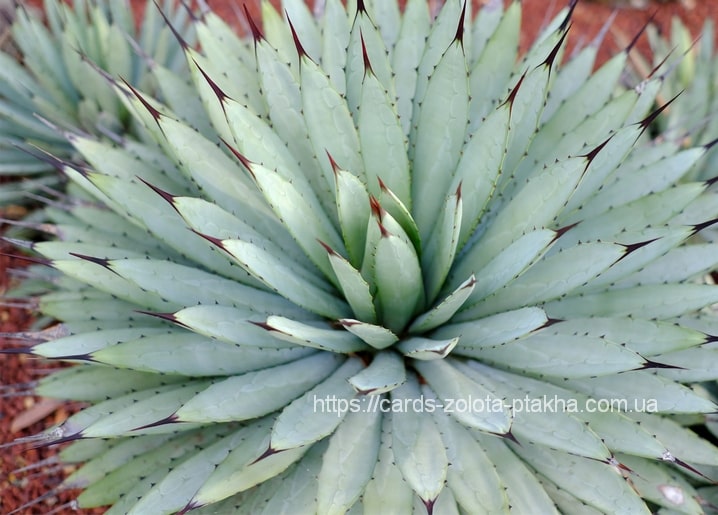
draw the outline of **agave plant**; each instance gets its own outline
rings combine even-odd
[[[662,74],[663,85],[658,98],[666,100],[676,97],[664,116],[655,121],[652,132],[661,139],[673,145],[686,147],[709,144],[718,138],[718,89],[718,67],[713,47],[714,35],[714,25],[712,20],[707,20],[699,37],[694,37],[678,17],[672,20],[670,36],[666,38],[654,25],[649,25],[647,32],[652,54],[651,61],[635,54],[631,61],[634,76]],[[714,176],[718,155],[712,150],[694,168],[686,178],[706,180]]]
[[[16,9],[12,29],[12,41],[22,55],[20,59],[8,52],[0,53],[0,175],[25,179],[4,184],[0,190],[0,206],[29,202],[27,194],[58,186],[60,177],[53,168],[30,155],[36,145],[66,159],[72,157],[72,147],[48,122],[95,134],[118,134],[140,137],[128,114],[107,84],[91,69],[90,61],[114,76],[121,77],[155,95],[162,95],[161,85],[167,76],[174,82],[181,80],[176,76],[185,68],[183,54],[152,1],[147,1],[141,27],[137,28],[128,1],[90,0],[75,0],[71,6],[59,0],[45,0],[43,6],[47,24],[22,4]],[[164,0],[163,8],[183,37],[192,40],[189,11],[170,0]]]
[[[63,461],[82,464],[60,488],[84,487],[77,506],[110,506],[107,514],[211,513],[648,513],[660,507],[672,513],[701,513],[710,506],[699,489],[717,476],[718,448],[685,426],[718,409],[698,383],[715,379],[717,320],[708,307],[718,301],[718,289],[700,279],[718,263],[715,244],[683,244],[718,218],[718,197],[707,182],[682,180],[708,148],[678,149],[658,157],[632,149],[663,108],[650,112],[662,80],[656,77],[615,95],[630,47],[592,73],[597,46],[591,44],[561,66],[572,2],[518,59],[521,2],[491,2],[473,17],[471,3],[448,0],[433,20],[424,0],[409,0],[402,11],[395,0],[326,1],[316,18],[300,0],[285,0],[283,16],[263,2],[263,30],[251,22],[251,37],[239,38],[210,10],[194,21],[201,51],[181,39],[195,90],[171,107],[136,87],[104,75],[134,120],[156,140],[157,148],[122,139],[112,142],[69,130],[63,134],[85,161],[75,165],[48,154],[46,159],[86,192],[66,210],[52,210],[61,240],[28,245],[41,256],[26,285],[41,312],[62,322],[41,332],[13,335],[30,345],[4,349],[77,364],[39,380],[35,393],[87,402],[89,407],[29,441],[42,444],[73,443],[60,454]],[[181,120],[190,118],[217,131],[203,133]]]
[[[663,84],[658,95],[658,101],[674,100],[663,115],[654,121],[648,132],[655,137],[647,142],[651,157],[645,166],[652,166],[650,159],[654,162],[663,156],[676,152],[680,149],[701,145],[711,149],[695,162],[691,170],[683,176],[683,181],[698,180],[709,180],[714,177],[718,160],[715,144],[718,140],[718,80],[716,59],[713,48],[714,28],[712,20],[707,20],[699,37],[694,37],[680,19],[674,18],[671,25],[670,37],[665,37],[653,24],[646,27],[652,52],[651,61],[634,54],[630,60],[632,75],[639,77],[660,74]],[[701,233],[701,239],[717,240],[714,227]]]

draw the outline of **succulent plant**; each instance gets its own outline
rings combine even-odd
[[[41,332],[13,335],[28,346],[4,349],[77,364],[39,380],[36,393],[90,403],[84,410],[25,443],[73,443],[60,454],[65,461],[83,464],[61,487],[84,487],[76,503],[82,507],[112,505],[107,513],[534,513],[650,513],[652,509],[698,514],[711,505],[696,490],[718,476],[718,448],[688,428],[718,409],[699,382],[715,380],[718,289],[701,278],[718,263],[715,244],[683,244],[718,218],[718,198],[707,181],[682,180],[708,148],[677,149],[656,157],[635,144],[665,106],[650,112],[662,80],[655,77],[615,95],[630,47],[592,73],[597,46],[589,45],[561,66],[573,2],[518,59],[521,3],[490,2],[473,17],[471,3],[448,0],[433,20],[424,0],[408,0],[403,11],[395,0],[326,1],[316,18],[300,0],[284,1],[285,19],[267,2],[262,4],[263,30],[251,23],[252,38],[239,38],[210,10],[194,21],[201,51],[182,41],[195,90],[171,107],[128,83],[106,77],[135,121],[155,139],[157,147],[120,138],[113,142],[67,130],[64,135],[85,161],[80,165],[45,156],[85,193],[63,209],[50,210],[59,240],[27,244],[41,256],[25,285],[42,313],[62,322]],[[199,131],[182,119],[215,129]]]
[[[667,142],[675,148],[710,144],[718,138],[718,62],[713,50],[714,25],[712,20],[707,20],[699,37],[694,37],[678,17],[672,19],[670,35],[665,37],[653,24],[646,27],[652,54],[650,61],[638,54],[632,56],[631,67],[634,76],[643,77],[653,74],[662,74],[663,85],[658,96],[659,100],[675,99],[665,114],[654,122],[651,131],[660,140],[654,144]],[[714,176],[718,155],[713,149],[695,165],[686,178],[696,180],[707,180]]]
[[[0,51],[0,176],[15,176],[24,180],[4,183],[0,189],[0,206],[29,202],[27,194],[58,185],[60,177],[52,167],[30,155],[36,145],[63,158],[70,158],[73,147],[46,122],[59,124],[66,129],[80,130],[99,135],[105,133],[139,137],[126,110],[102,78],[92,71],[89,61],[155,95],[162,95],[162,83],[168,75],[173,82],[179,80],[175,73],[186,70],[182,51],[161,17],[153,1],[147,1],[141,26],[137,29],[128,0],[75,0],[71,6],[60,0],[44,0],[43,9],[47,19],[46,23],[22,4],[16,9],[12,26],[12,41],[22,57]],[[172,0],[165,0],[162,7],[184,38],[192,39],[189,11]]]

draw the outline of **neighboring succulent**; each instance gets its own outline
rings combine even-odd
[[[13,42],[23,56],[20,61],[10,53],[0,51],[0,175],[23,177],[21,181],[5,183],[0,188],[0,206],[29,202],[27,194],[58,185],[59,177],[52,167],[32,157],[33,147],[38,146],[64,158],[71,156],[72,148],[63,137],[43,120],[76,130],[97,134],[137,134],[125,109],[101,77],[94,73],[87,59],[116,77],[121,77],[146,91],[162,95],[161,83],[167,76],[186,68],[181,49],[162,19],[154,2],[148,0],[141,26],[136,28],[129,2],[118,0],[75,0],[71,6],[60,0],[45,0],[43,6],[47,24],[21,5],[15,11],[12,33]],[[177,29],[190,39],[189,11],[172,0],[164,0],[163,7]]]
[[[700,36],[695,38],[679,18],[673,18],[669,37],[664,37],[655,26],[649,25],[647,32],[652,54],[650,62],[637,53],[631,57],[633,76],[644,77],[650,74],[662,75],[663,84],[658,96],[659,100],[675,99],[662,117],[654,121],[651,131],[658,139],[657,146],[666,143],[667,153],[680,146],[687,147],[713,144],[718,138],[718,58],[714,53],[714,25],[712,20],[707,20]],[[706,180],[715,176],[718,169],[718,153],[713,149],[698,162],[686,178],[696,180]]]
[[[15,335],[32,346],[5,349],[79,364],[39,380],[36,393],[89,402],[91,406],[30,441],[46,444],[73,442],[60,457],[83,464],[62,487],[84,487],[78,506],[112,505],[107,514],[212,513],[649,513],[658,508],[697,514],[710,506],[695,489],[718,476],[718,448],[680,424],[700,421],[718,408],[695,383],[715,379],[717,319],[706,307],[718,301],[718,289],[700,279],[718,263],[715,244],[682,244],[718,218],[718,197],[707,182],[684,182],[683,177],[708,149],[675,150],[654,160],[651,151],[631,152],[637,141],[661,111],[649,112],[662,82],[656,77],[629,91],[613,95],[627,61],[628,48],[592,73],[596,48],[590,45],[560,67],[572,5],[557,18],[517,62],[521,4],[492,1],[473,18],[470,3],[448,0],[432,22],[425,0],[409,0],[403,13],[394,0],[361,0],[345,10],[339,0],[328,0],[318,22],[300,0],[283,3],[290,25],[265,1],[262,33],[252,24],[254,40],[241,40],[210,11],[195,22],[201,52],[184,45],[196,90],[170,109],[124,82],[113,82],[118,97],[163,149],[68,132],[66,137],[87,162],[82,167],[48,156],[88,197],[52,214],[62,240],[30,245],[50,266],[33,268],[25,291],[51,281],[52,292],[36,297],[40,311],[63,322],[40,333]],[[199,98],[218,136],[204,136],[178,118],[209,124],[196,107]],[[618,403],[622,411],[596,411],[599,402]]]

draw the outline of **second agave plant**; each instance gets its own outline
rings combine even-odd
[[[617,89],[629,48],[592,73],[597,45],[589,45],[561,66],[572,7],[565,9],[518,59],[521,3],[492,2],[473,16],[470,3],[448,0],[433,20],[424,0],[410,0],[402,11],[396,1],[327,2],[316,18],[303,2],[286,0],[283,17],[267,2],[263,4],[263,30],[251,23],[253,38],[241,39],[208,10],[194,21],[201,51],[183,43],[195,90],[170,107],[124,82],[112,82],[115,92],[157,145],[105,141],[75,133],[64,134],[84,160],[82,167],[46,156],[85,192],[67,211],[51,211],[63,240],[31,244],[47,266],[34,266],[24,291],[36,291],[39,310],[61,322],[46,331],[16,336],[34,341],[30,347],[6,350],[76,363],[39,381],[37,393],[89,402],[89,407],[34,439],[42,443],[74,442],[60,456],[68,462],[84,463],[62,486],[84,488],[78,506],[110,506],[107,514],[210,513],[597,513],[704,512],[718,468],[718,449],[686,427],[718,409],[695,383],[715,379],[717,321],[709,306],[718,301],[718,289],[701,280],[718,262],[715,244],[683,244],[718,218],[718,198],[705,182],[680,182],[708,148],[676,150],[653,161],[650,147],[631,151],[659,112],[651,112],[661,79],[651,79],[626,92]],[[213,129],[199,132],[181,120]]]
[[[121,76],[146,91],[162,95],[164,82],[181,83],[186,80],[186,68],[181,50],[162,18],[154,2],[147,1],[141,26],[136,28],[129,2],[120,0],[76,0],[71,4],[56,0],[44,0],[42,4],[46,19],[46,24],[27,6],[20,2],[14,13],[14,20],[8,35],[21,57],[0,50],[0,176],[6,179],[0,189],[0,207],[30,201],[37,193],[60,187],[59,176],[49,165],[32,157],[31,153],[38,146],[66,159],[72,158],[73,149],[62,135],[48,126],[52,124],[96,134],[116,134],[141,139],[143,134],[137,130],[121,103],[100,76],[92,72],[90,61],[114,76]],[[187,39],[193,39],[188,10],[170,0],[166,0],[162,6],[176,28]]]

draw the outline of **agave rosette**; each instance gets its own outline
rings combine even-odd
[[[139,158],[127,140],[112,143],[77,133],[65,134],[87,165],[47,158],[87,193],[67,211],[52,211],[64,239],[31,245],[48,263],[25,288],[50,280],[54,291],[37,297],[41,312],[63,322],[41,333],[16,335],[38,341],[19,351],[78,364],[39,381],[37,393],[90,402],[90,406],[35,439],[46,443],[73,442],[61,455],[67,461],[85,463],[63,485],[84,487],[79,506],[113,505],[106,513],[557,513],[650,513],[649,505],[691,514],[703,511],[697,487],[715,477],[718,449],[679,423],[717,410],[715,404],[690,384],[714,379],[716,319],[706,307],[718,301],[718,289],[700,280],[718,261],[714,244],[682,244],[718,217],[718,198],[705,182],[680,182],[706,148],[674,151],[646,167],[648,156],[631,150],[659,112],[651,112],[660,78],[615,95],[629,49],[592,72],[597,46],[590,45],[560,66],[572,8],[558,15],[521,59],[517,59],[521,6],[492,1],[473,17],[470,3],[448,0],[433,21],[424,0],[410,0],[401,12],[396,1],[327,2],[316,19],[302,1],[286,0],[286,20],[265,1],[262,32],[252,23],[253,38],[240,39],[209,10],[195,21],[201,52],[183,43],[196,92],[170,108],[124,82],[113,83],[119,99],[158,143]],[[181,120],[190,107],[194,124],[215,127],[204,134]],[[596,403],[619,400],[624,410],[600,410]]]
[[[51,166],[31,155],[36,145],[64,158],[72,157],[73,149],[62,135],[49,126],[47,122],[96,134],[117,134],[140,137],[121,102],[100,76],[93,72],[92,65],[99,66],[115,77],[121,76],[133,84],[155,95],[164,95],[163,81],[169,81],[175,85],[182,80],[177,74],[186,70],[183,52],[152,1],[147,1],[141,26],[137,27],[128,1],[76,0],[71,5],[59,0],[44,0],[43,5],[46,23],[21,3],[16,9],[12,27],[12,40],[22,57],[0,51],[0,175],[17,177],[25,180],[6,183],[0,189],[0,205],[27,203],[29,194],[58,185],[60,177]],[[192,40],[190,12],[172,0],[165,0],[162,6],[174,25],[186,39]]]
[[[714,24],[712,20],[707,20],[700,35],[693,35],[677,16],[671,23],[670,37],[665,36],[653,25],[648,25],[647,32],[652,55],[650,61],[636,54],[630,62],[633,75],[642,76],[662,74],[663,84],[658,97],[660,101],[675,98],[665,115],[656,120],[651,132],[657,137],[659,144],[666,144],[666,149],[702,145],[712,145],[718,137],[718,123],[716,115],[718,111],[718,66],[713,46],[714,38]],[[717,154],[713,149],[693,167],[686,179],[707,180],[714,176]]]

